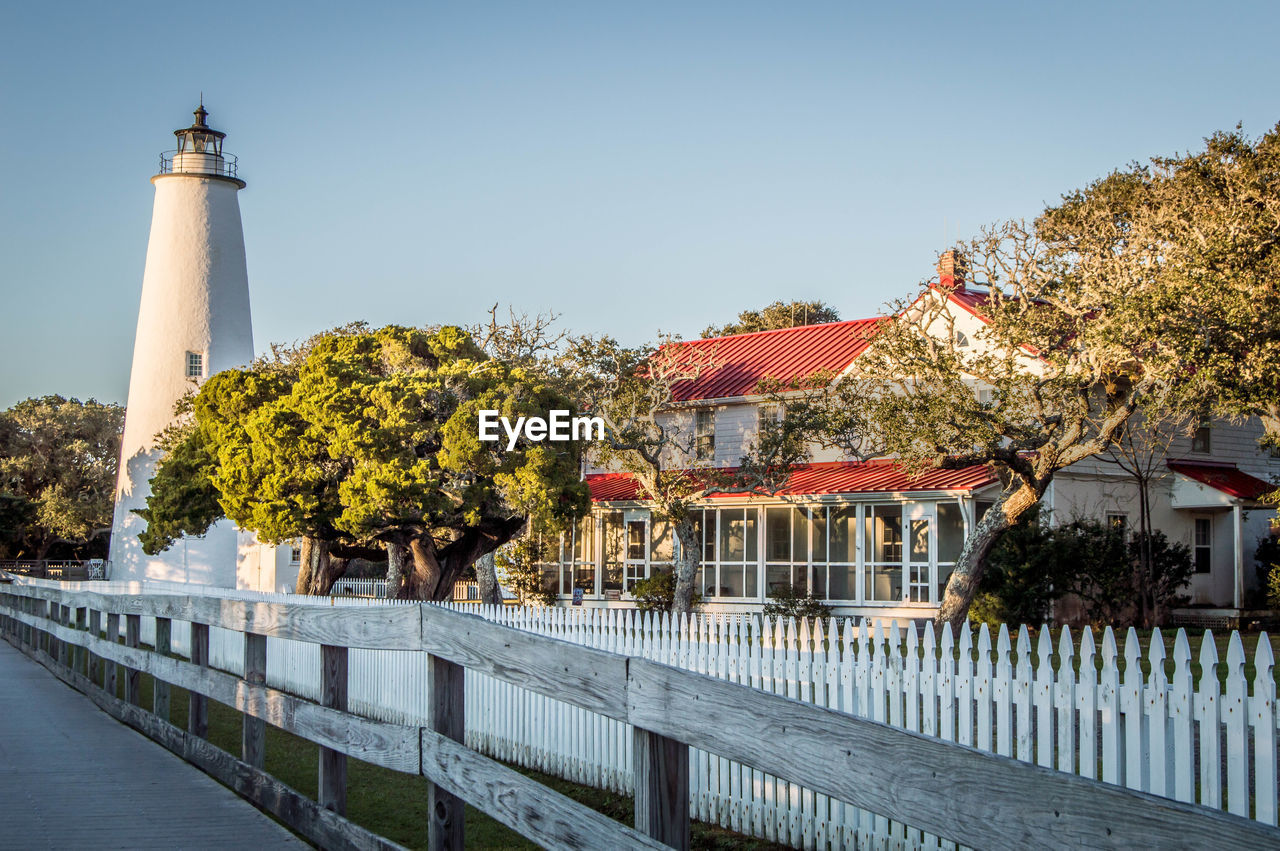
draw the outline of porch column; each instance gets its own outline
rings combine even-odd
[[[1233,539],[1234,543],[1233,556],[1234,573],[1233,592],[1233,598],[1234,608],[1238,611],[1242,608],[1243,596],[1243,558],[1242,554],[1243,534],[1242,504],[1237,500],[1233,506]]]

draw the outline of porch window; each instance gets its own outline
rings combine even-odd
[[[829,560],[827,566],[829,574],[828,600],[856,600],[857,588],[857,509],[854,505],[829,508],[827,523],[828,537],[826,551]]]
[[[739,509],[720,509],[719,514],[719,576],[715,587],[717,597],[756,597],[758,549],[757,510],[753,507]]]
[[[902,507],[898,505],[877,505],[868,507],[865,522],[865,536],[869,544],[871,557],[866,564],[864,596],[865,601],[901,602],[903,598],[903,546]]]
[[[1211,560],[1212,546],[1212,519],[1207,517],[1196,517],[1194,521],[1194,559],[1195,573],[1204,574],[1210,573],[1212,564]]]
[[[694,448],[695,460],[702,461],[714,461],[715,453],[714,410],[709,408],[705,408],[695,411],[695,439]]]
[[[603,514],[603,568],[601,578],[601,592],[613,591],[621,592],[623,585],[624,563],[627,545],[627,532],[622,511],[610,511]]]
[[[595,527],[595,516],[589,514],[574,524],[573,528],[562,536],[562,593],[571,594],[574,588],[582,588],[585,594],[595,594],[595,554],[594,549]]]
[[[806,509],[790,507],[771,507],[766,509],[766,593],[772,595],[792,586],[801,594],[809,593],[808,571],[809,557],[809,517]]]
[[[963,513],[958,502],[939,502],[937,506],[938,528],[937,559],[937,594],[935,601],[940,603],[945,595],[945,589],[962,549],[965,535]]]

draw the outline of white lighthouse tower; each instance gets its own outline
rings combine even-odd
[[[118,477],[108,571],[109,578],[121,580],[167,580],[235,587],[241,536],[252,550],[252,537],[239,532],[230,521],[221,520],[201,538],[184,538],[158,556],[146,556],[137,537],[146,524],[133,510],[145,507],[159,454],[154,448],[157,434],[173,420],[175,402],[189,390],[217,371],[248,364],[254,355],[244,242],[237,194],[246,184],[238,178],[236,158],[223,151],[224,133],[208,128],[202,102],[190,127],[175,131],[178,149],[161,155],[160,173],[154,176],[155,196],[138,319]]]

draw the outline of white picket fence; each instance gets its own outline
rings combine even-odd
[[[1024,626],[1012,637],[1003,626],[993,639],[986,627],[953,640],[951,632],[841,621],[766,623],[754,616],[653,617],[630,610],[506,607],[450,604],[504,624],[588,646],[655,660],[1011,757],[1277,824],[1277,715],[1273,654],[1265,636],[1258,642],[1252,683],[1245,677],[1246,656],[1238,633],[1232,633],[1225,661],[1225,689],[1219,679],[1220,662],[1212,636],[1205,632],[1196,678],[1187,633],[1177,631],[1171,676],[1159,634],[1150,642],[1145,676],[1137,634],[1130,630],[1121,647],[1109,628],[1096,643],[1093,632],[1062,632],[1055,651],[1045,630],[1034,641]],[[631,730],[625,725],[479,675],[467,674],[466,731],[468,745],[499,759],[623,794],[631,794]],[[947,843],[712,754],[692,750],[690,808],[695,818],[796,847],[936,847]],[[351,710],[397,723],[426,723],[426,654],[400,651],[353,650],[349,659]],[[314,699],[319,697],[319,647],[268,639],[268,683]],[[242,669],[242,634],[211,629],[211,656],[213,665],[237,673]],[[310,598],[237,592],[237,596],[326,605],[390,605],[384,601],[355,598]],[[175,651],[184,652],[188,630],[173,629]]]

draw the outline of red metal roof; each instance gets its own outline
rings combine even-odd
[[[1234,497],[1247,500],[1256,500],[1276,489],[1275,485],[1238,469],[1234,464],[1225,464],[1188,460],[1169,460],[1168,467],[1172,470]]]
[[[881,319],[871,318],[689,341],[673,344],[691,350],[712,350],[714,366],[696,380],[678,383],[673,389],[675,400],[681,402],[752,395],[762,379],[769,378],[785,382],[803,379],[820,371],[842,372],[869,344]]]
[[[821,462],[797,466],[779,495],[789,496],[936,491],[969,491],[998,481],[996,476],[987,466],[979,465],[956,470],[930,469],[911,479],[897,463],[887,460],[875,460],[867,462]],[[593,502],[644,500],[640,487],[630,473],[589,474],[586,479]],[[748,494],[725,494],[714,498],[747,498]]]

